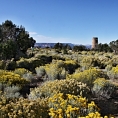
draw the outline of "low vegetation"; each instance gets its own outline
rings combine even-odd
[[[102,48],[98,50],[89,50],[82,46],[77,46],[72,49],[72,48],[67,45],[63,46],[58,43],[52,48],[39,48],[33,47],[35,41],[26,33],[24,28],[15,26],[11,21],[7,21],[0,26],[0,34],[4,33],[4,27],[8,28],[6,34],[11,36],[11,38],[16,34],[8,31],[9,28],[14,31],[18,30],[18,43],[15,38],[10,40],[4,35],[0,35],[1,40],[0,47],[2,50],[5,49],[4,52],[0,52],[0,108],[0,118],[114,118],[118,116],[117,112],[118,110],[118,64],[117,45],[112,42],[110,44],[110,48],[109,45],[101,45],[103,44],[98,45],[102,47]],[[26,40],[29,44],[26,49],[20,45],[25,42]],[[15,49],[12,47],[15,42],[17,44]],[[23,35],[25,37],[23,42],[21,40]],[[108,50],[102,50],[106,46],[107,46]],[[14,50],[17,50],[17,54],[13,54]],[[12,52],[5,53],[9,50]]]

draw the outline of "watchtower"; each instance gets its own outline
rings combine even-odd
[[[98,46],[98,37],[93,37],[92,42],[92,49],[96,49]]]

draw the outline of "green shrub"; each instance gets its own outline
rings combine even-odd
[[[16,67],[18,68],[22,68],[29,69],[30,68],[29,61],[27,59],[23,58],[19,59],[21,60],[16,61],[16,65],[17,63]]]
[[[112,65],[107,65],[105,68],[106,71],[110,71],[112,69]]]
[[[113,65],[114,67],[118,65],[118,55],[114,55],[112,59],[111,58],[112,63],[112,67]]]
[[[66,72],[67,70],[69,74],[71,74],[76,71],[74,70],[77,69],[79,66],[77,62],[73,60],[66,60],[65,62],[64,60],[65,66]]]
[[[0,69],[7,70],[14,70],[16,67],[16,62],[13,60],[6,60],[8,61],[1,60],[0,63]]]
[[[31,59],[27,59],[29,63],[29,68],[27,69],[33,72],[35,72],[35,68],[37,67],[45,64],[46,63],[41,60],[42,59],[34,58],[29,58]]]
[[[56,60],[63,60],[64,62],[65,58],[58,55],[52,55],[52,61],[53,59]]]
[[[13,60],[7,60],[6,63],[5,69],[8,70],[14,70],[16,67],[16,62]]]
[[[37,76],[41,77],[45,75],[46,73],[46,72],[43,66],[39,66],[41,67],[36,67],[35,69]]]
[[[55,65],[59,68],[63,67],[61,68],[65,67],[65,63],[64,62],[66,61],[58,60],[52,60],[52,64],[57,64]]]
[[[43,65],[47,62],[44,62],[41,60],[37,58],[33,58],[35,57],[29,59],[23,58],[22,58],[18,61],[16,61],[17,65],[16,67],[19,68],[24,68],[30,71],[35,72],[35,68],[41,65]]]
[[[6,66],[6,62],[4,60],[0,60],[0,69],[3,69],[4,70]]]
[[[38,73],[38,69],[40,74],[43,73],[46,75],[47,75],[48,80],[53,80],[60,79],[58,80],[63,79],[67,78],[66,77],[66,71],[64,66],[65,66],[64,62],[61,60],[53,60],[51,64],[46,64],[45,66],[37,67],[36,69]]]
[[[4,91],[6,94],[7,92],[6,97],[9,98],[16,98],[14,97],[18,98],[20,94],[20,92],[19,94],[20,88],[17,86],[9,86],[5,88]]]
[[[36,58],[40,60],[42,62],[40,63],[46,64],[52,62],[52,56],[43,55],[39,55],[34,58]]]
[[[101,98],[105,98],[109,99],[113,94],[117,88],[113,83],[108,80],[107,80],[104,78],[99,78],[94,81],[94,85],[92,90],[93,90],[94,95],[100,99]]]
[[[109,71],[107,73],[110,79],[113,79],[111,80],[116,79],[117,81],[118,77],[118,66],[114,67],[111,67],[113,68]]]
[[[48,77],[48,80],[53,80],[60,79],[58,80],[62,79],[64,78],[60,78],[64,75],[62,75],[63,73],[62,74],[63,68],[57,68],[59,67],[55,64],[49,64],[45,66],[45,70]],[[65,72],[65,74],[66,74],[66,73]],[[66,78],[66,75],[65,76]]]

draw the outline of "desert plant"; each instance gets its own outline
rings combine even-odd
[[[39,69],[44,68],[43,71],[45,70],[46,74],[45,72],[46,76],[47,74],[48,80],[53,80],[60,79],[58,80],[63,79],[67,78],[66,77],[66,71],[64,65],[65,65],[63,61],[61,60],[55,61],[57,60],[53,60],[51,64],[47,64],[44,66],[37,68],[35,69]]]
[[[109,71],[107,73],[110,79],[115,80],[113,79],[118,79],[118,66],[114,67],[111,67],[113,68]]]
[[[68,73],[71,74],[76,71],[74,70],[77,69],[79,66],[77,62],[73,60],[67,60],[63,62],[65,63],[65,68]]]
[[[12,85],[16,85],[17,87],[17,85],[21,87],[22,87],[26,84],[30,82],[26,80],[27,79],[21,78],[21,76],[12,72],[4,71],[5,70],[0,70],[0,82],[3,84]]]
[[[112,69],[112,65],[107,65],[105,68],[105,69],[107,72],[111,70]]]
[[[7,86],[9,87],[5,87],[4,89],[5,97],[7,98],[11,98],[9,99],[14,98],[18,98],[22,95],[20,95],[20,90],[21,88],[17,86]]]
[[[37,76],[41,77],[45,75],[46,73],[46,72],[43,66],[39,66],[41,67],[36,67],[35,69]]]
[[[60,79],[60,76],[59,75],[61,71],[61,69],[56,66],[58,65],[52,64],[53,65],[49,64],[51,65],[46,65],[45,67],[46,73],[48,77],[49,80],[53,80]]]
[[[26,99],[22,98],[11,100],[6,102],[6,100],[2,95],[2,98],[0,98],[0,118],[47,118],[49,117],[48,112],[48,100],[47,98],[43,99],[38,99],[33,101]]]
[[[111,82],[110,81],[105,79],[106,78],[97,78],[94,82],[94,84],[93,89],[92,89],[95,96],[99,98],[99,99],[104,98],[108,99],[111,98],[117,88],[117,86],[116,86]]]
[[[19,74],[21,77],[25,74],[30,72],[31,73],[30,71],[24,68],[17,68],[13,71],[15,74]]]
[[[42,86],[36,87],[38,88],[31,89],[30,93],[28,97],[30,99],[36,99],[40,97],[42,98],[43,97],[49,97],[57,93],[61,93],[60,92],[64,94],[68,94],[79,95],[86,96],[88,98],[90,97],[89,93],[90,91],[88,87],[86,86],[87,85],[80,82],[76,81],[78,80],[71,79],[69,80],[60,80],[48,81],[41,85]]]
[[[0,60],[0,69],[3,69],[4,71],[6,64],[5,60]]]
[[[32,82],[34,79],[33,75],[31,74],[33,73],[28,72],[30,73],[27,73],[23,74],[22,78],[26,79],[28,81]]]
[[[98,66],[99,68],[100,63],[99,59],[96,58],[91,56],[87,56],[89,57],[83,57],[82,61],[81,61],[80,65],[82,68],[82,70],[86,70],[92,67],[94,67]]]
[[[93,82],[99,77],[103,77],[107,75],[105,74],[100,70],[95,68],[91,68],[88,70],[86,70],[82,72],[76,73],[71,74],[73,75],[68,75],[66,79],[77,79],[77,80],[87,84],[91,89],[93,85]]]
[[[10,59],[12,60],[7,60],[6,63],[5,69],[8,70],[14,70],[16,67],[16,61],[15,63],[14,59]]]
[[[33,78],[34,80],[32,72],[24,68],[16,68],[13,72],[16,74],[18,74],[23,78],[31,82],[32,82]]]
[[[16,61],[16,67],[18,68],[22,68],[29,69],[29,63],[27,59],[23,58],[19,59],[21,60]]]
[[[87,103],[87,102],[86,98],[81,97],[81,96],[79,97],[74,95],[68,94],[58,93],[60,94],[55,94],[55,95],[49,98],[49,115],[52,117],[61,118],[59,117],[64,118],[62,117],[67,118],[79,118],[88,116],[86,115],[90,116],[96,116],[94,115],[99,116],[96,118],[100,118],[99,108],[97,107],[93,101],[91,103]],[[89,117],[91,118],[93,117]],[[92,114],[93,112],[93,115]]]
[[[47,62],[42,62],[44,61],[37,58],[36,58],[33,57],[28,59],[24,58],[19,59],[21,60],[16,61],[16,65],[17,63],[16,67],[19,68],[24,68],[30,71],[35,72],[35,68],[39,66],[43,65]]]

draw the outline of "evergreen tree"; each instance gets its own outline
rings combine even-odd
[[[34,46],[35,42],[35,40],[31,37],[30,37],[28,32],[24,30],[26,29],[25,28],[21,26],[20,27],[15,25],[12,21],[7,20],[3,23],[2,24],[1,26],[0,24],[0,50],[1,48],[0,53],[1,60],[2,59],[6,59],[4,60],[14,58],[19,55],[19,53],[23,52],[21,53],[25,54],[27,50],[27,49]]]

